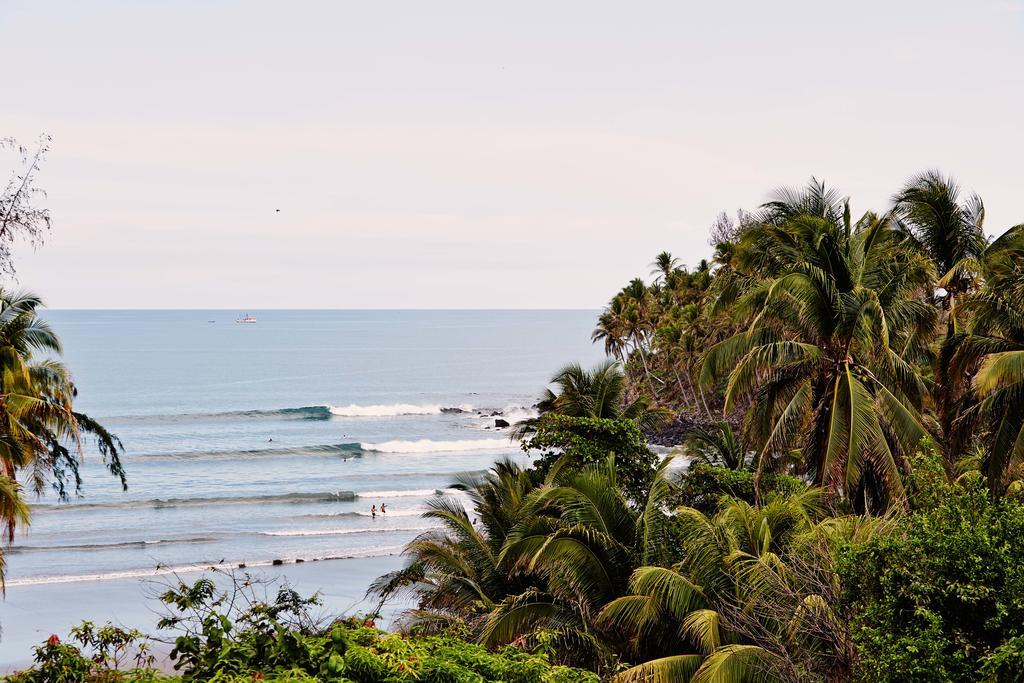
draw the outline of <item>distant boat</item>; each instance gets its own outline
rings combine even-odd
[[[257,318],[249,314],[245,314],[244,316],[236,320],[237,323],[257,323]]]

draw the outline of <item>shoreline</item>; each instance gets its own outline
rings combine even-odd
[[[162,580],[173,580],[174,574],[194,580],[210,569],[209,564],[200,568],[140,576],[14,585],[8,584],[6,599],[0,602],[0,676],[26,667],[32,664],[32,649],[54,633],[64,638],[71,627],[87,619],[99,625],[109,622],[127,628],[135,628],[149,635],[161,637],[156,628],[161,606],[152,595],[152,588]],[[274,581],[284,580],[304,597],[320,591],[322,602],[320,609],[325,615],[349,614],[374,607],[364,596],[373,579],[402,565],[403,559],[398,553],[393,554],[289,562],[276,565],[269,562],[240,569],[234,565],[214,567],[225,571],[246,572],[262,579]],[[396,602],[384,607],[381,623],[387,626],[408,604]]]
[[[324,557],[284,559],[280,558],[241,562],[236,561],[209,563],[205,562],[182,565],[158,565],[154,567],[112,571],[104,574],[85,574],[51,575],[10,580],[6,582],[7,589],[77,583],[103,582],[135,579],[142,580],[166,576],[200,573],[211,571],[238,571],[255,570],[309,563],[364,559],[385,558],[401,555],[402,545],[392,547],[374,548],[364,553],[355,552],[351,554]]]

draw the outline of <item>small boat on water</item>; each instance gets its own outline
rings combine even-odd
[[[236,323],[257,323],[257,318],[247,313],[243,317],[236,319]]]

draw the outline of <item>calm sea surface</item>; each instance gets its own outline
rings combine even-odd
[[[495,425],[494,412],[511,421],[525,416],[554,370],[568,361],[595,363],[603,353],[588,340],[597,313],[590,311],[252,311],[256,324],[235,323],[239,313],[220,311],[48,311],[45,316],[61,334],[80,392],[77,408],[98,419],[123,440],[130,488],[123,493],[92,449],[86,451],[83,496],[61,504],[50,493],[35,503],[30,534],[18,536],[8,553],[7,587],[152,575],[157,567],[183,569],[215,563],[259,565],[282,560],[390,555],[430,525],[420,517],[425,499],[445,489],[457,472],[482,471],[503,455],[527,460]],[[388,513],[370,517],[370,506],[384,503]]]

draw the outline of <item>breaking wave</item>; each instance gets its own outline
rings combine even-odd
[[[109,416],[103,419],[113,422],[173,422],[236,419],[271,419],[328,420],[334,417],[383,417],[409,415],[435,415],[468,413],[473,411],[473,406],[466,404],[455,406],[445,406],[438,404],[416,404],[399,403],[395,404],[367,405],[351,404],[347,406],[319,405],[273,409],[245,410],[202,413],[193,413]]]
[[[426,531],[443,528],[439,525],[419,525],[406,527],[385,527],[342,529],[302,529],[269,531],[259,532],[263,536],[286,537],[340,536],[349,535],[383,534],[392,533]]]
[[[359,443],[361,449],[368,452],[391,453],[414,453],[455,452],[489,450],[509,450],[515,448],[508,439],[482,439],[451,441],[436,441],[428,439],[412,441],[397,440],[378,443]]]
[[[59,551],[93,551],[127,549],[134,548],[143,549],[161,545],[198,544],[214,542],[219,539],[212,537],[195,537],[191,538],[167,539],[88,544],[51,545],[47,546],[13,546],[6,551],[12,554]]]
[[[439,405],[395,404],[381,405],[368,405],[364,406],[352,404],[347,406],[329,406],[328,410],[332,415],[344,417],[381,417],[411,415],[425,415],[458,414],[472,411],[473,407],[469,405],[447,407]]]
[[[356,501],[357,495],[354,491],[338,491],[340,492],[295,493],[232,497],[228,496],[181,498],[159,498],[143,500],[97,502],[93,503],[72,503],[42,504],[33,506],[33,512],[77,511],[93,509],[169,508],[191,506],[236,505],[270,503],[348,502]]]

